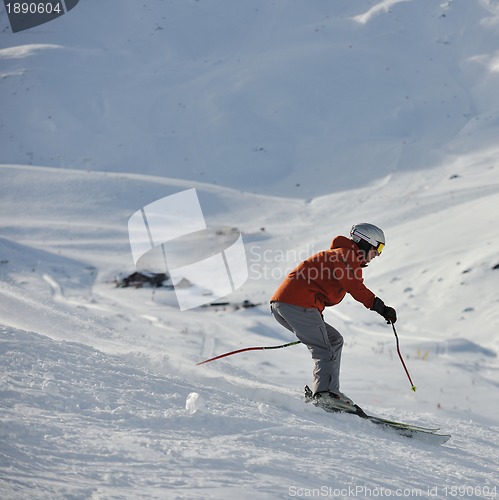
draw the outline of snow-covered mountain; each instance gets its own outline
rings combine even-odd
[[[58,20],[13,35],[4,10],[0,10],[0,392],[0,493],[2,498],[247,498],[412,496],[481,498],[497,495],[499,384],[499,245],[498,84],[499,4],[496,0],[431,2],[411,0],[314,2],[216,0],[135,2],[128,0],[83,1]],[[194,364],[219,353],[250,346],[281,344],[295,339],[269,316],[267,301],[280,281],[293,266],[360,221],[374,222],[385,229],[387,249],[365,272],[366,285],[397,310],[401,350],[418,391],[413,394],[395,349],[394,333],[373,313],[349,298],[325,315],[345,336],[341,388],[369,412],[422,425],[436,425],[454,437],[441,447],[400,437],[352,416],[327,414],[302,402],[301,390],[311,377],[311,360],[305,346],[242,354],[199,367]],[[226,299],[231,305],[180,311],[172,289],[115,288],[115,276],[135,271],[128,234],[128,218],[148,203],[195,187],[209,228],[234,227],[243,234],[249,279]],[[234,308],[246,299],[259,307]]]
[[[364,185],[397,171],[425,170],[442,164],[448,157],[488,148],[498,135],[498,6],[493,0],[427,2],[384,0],[290,2],[259,0],[171,1],[140,2],[108,0],[82,0],[76,8],[55,21],[24,32],[9,34],[6,15],[2,10],[1,26],[2,160],[6,163],[42,165],[95,171],[136,172],[224,185],[239,189],[303,198]]]

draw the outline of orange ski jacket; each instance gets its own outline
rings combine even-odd
[[[366,308],[371,309],[376,295],[366,287],[363,282],[362,270],[363,260],[359,249],[353,241],[343,236],[337,236],[332,241],[330,249],[319,252],[302,262],[288,274],[271,298],[270,302],[281,302],[306,308],[316,308],[322,312],[326,306],[333,306],[342,301],[347,292],[356,300],[362,303]]]

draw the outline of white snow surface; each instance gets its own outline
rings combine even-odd
[[[1,499],[90,498],[225,499],[311,497],[344,498],[401,497],[493,498],[499,494],[499,226],[499,93],[499,3],[494,0],[442,1],[356,1],[180,0],[145,2],[129,0],[84,0],[56,21],[13,35],[0,9],[0,491]],[[198,367],[196,363],[224,352],[254,346],[280,345],[296,339],[271,318],[267,301],[286,273],[304,258],[328,246],[333,236],[347,233],[354,222],[372,222],[385,229],[387,248],[364,272],[366,285],[397,311],[401,351],[417,390],[413,393],[395,348],[394,334],[379,316],[348,297],[324,315],[344,335],[342,390],[371,414],[442,429],[453,437],[442,447],[402,437],[354,416],[329,414],[302,401],[303,385],[311,383],[312,362],[305,346],[243,353]],[[244,285],[226,298],[232,305],[180,311],[172,289],[115,288],[114,278],[135,271],[126,224],[133,213],[157,199],[195,187],[209,228],[235,227],[242,232],[250,276]],[[251,309],[233,307],[246,299],[261,305]]]

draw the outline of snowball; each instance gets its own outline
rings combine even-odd
[[[186,409],[191,415],[205,408],[205,400],[199,393],[193,392],[188,395],[186,402]]]

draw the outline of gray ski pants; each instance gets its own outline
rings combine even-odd
[[[315,308],[305,308],[280,302],[273,302],[271,306],[272,316],[283,326],[294,333],[300,341],[308,347],[315,365],[313,372],[314,380],[312,388],[313,393],[324,391],[339,392],[339,379],[343,338],[337,330],[325,322],[319,310]]]

